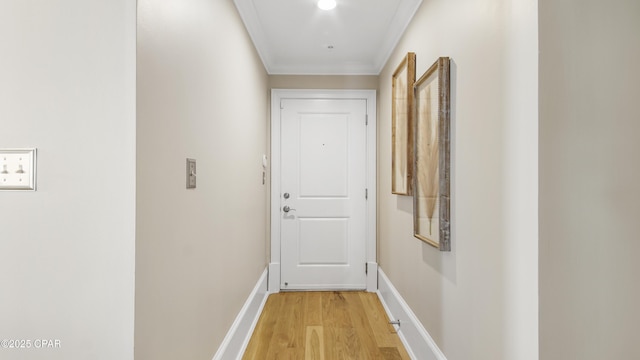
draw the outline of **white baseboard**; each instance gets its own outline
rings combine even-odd
[[[212,360],[220,360],[241,359],[244,352],[245,351],[266,302],[268,295],[267,291],[268,271],[266,268],[249,296],[217,351]]]
[[[400,326],[395,326],[398,331],[398,334],[412,359],[427,360],[446,360],[446,358],[429,334],[384,273],[381,268],[378,268],[378,295],[391,321],[400,320]]]

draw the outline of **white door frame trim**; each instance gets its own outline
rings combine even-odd
[[[368,191],[368,200],[366,204],[366,253],[367,275],[367,291],[373,292],[377,291],[377,265],[376,216],[377,192],[376,175],[377,133],[376,90],[311,90],[271,89],[271,98],[271,215],[271,257],[269,267],[268,292],[273,293],[280,292],[280,275],[281,247],[280,236],[281,232],[280,225],[280,216],[279,199],[281,191],[280,186],[281,157],[280,148],[281,129],[280,125],[281,99],[366,99],[367,107],[368,125],[366,129],[367,162],[366,169],[366,187]]]

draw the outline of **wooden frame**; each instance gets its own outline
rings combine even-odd
[[[416,58],[415,53],[409,52],[396,69],[392,76],[392,193],[400,195],[412,195],[413,156],[413,86],[416,77],[415,68]]]
[[[414,126],[414,236],[443,251],[450,251],[450,65],[449,57],[440,57],[414,85],[414,112],[416,119]]]

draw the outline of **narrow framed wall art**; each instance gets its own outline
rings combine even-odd
[[[416,77],[415,69],[416,59],[415,53],[409,51],[392,75],[392,193],[400,195],[412,195],[413,153],[413,87]]]
[[[441,56],[414,84],[414,112],[415,116],[414,133],[414,175],[413,179],[414,201],[414,236],[419,239],[443,251],[450,251],[451,247],[450,230],[450,77],[450,58]]]

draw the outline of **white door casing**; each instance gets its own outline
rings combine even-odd
[[[271,138],[271,261],[269,269],[269,291],[292,290],[349,289],[366,289],[374,292],[377,288],[377,275],[375,227],[376,203],[375,90],[285,90],[273,89],[272,95]],[[283,206],[293,209],[284,213]],[[290,198],[283,198],[286,192]]]

